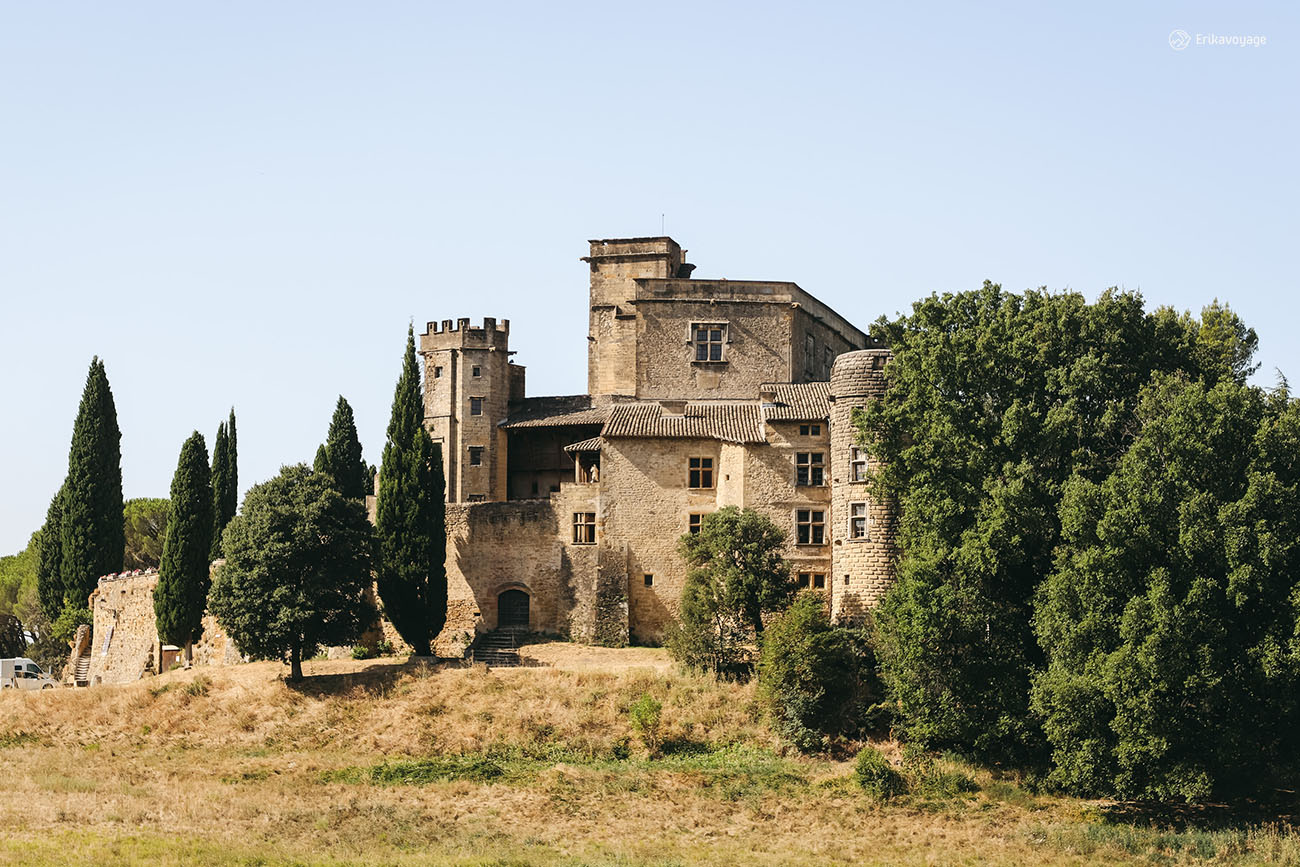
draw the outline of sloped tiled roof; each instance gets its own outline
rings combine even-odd
[[[603,438],[599,436],[568,445],[564,447],[564,451],[572,453],[575,452],[586,452],[599,451],[603,442]]]
[[[619,404],[611,407],[610,418],[602,432],[602,437],[645,437],[715,439],[734,443],[762,443],[766,441],[762,415],[758,404],[688,404],[682,415],[665,414],[662,407],[656,403]]]
[[[508,428],[549,427],[582,424],[604,424],[608,417],[608,408],[593,407],[590,396],[585,395],[526,398],[500,426]]]
[[[774,390],[776,399],[775,403],[763,405],[763,416],[770,421],[813,421],[827,419],[829,415],[829,382],[810,382],[808,383],[788,383],[766,384],[762,386],[762,390]]]

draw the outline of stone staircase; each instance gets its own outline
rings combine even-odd
[[[74,665],[73,679],[74,685],[80,687],[89,686],[89,673],[91,662],[91,656],[88,651],[76,658]]]
[[[516,667],[521,665],[516,633],[510,630],[497,630],[479,635],[471,646],[470,661],[496,667]]]

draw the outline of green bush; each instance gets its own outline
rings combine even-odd
[[[357,660],[363,660],[372,658],[374,655],[369,648],[363,645],[357,645],[352,648],[351,655],[352,659]]]
[[[758,671],[760,694],[773,717],[777,733],[804,752],[825,748],[833,738],[854,737],[878,725],[880,688],[875,658],[864,631],[833,627],[826,616],[824,599],[818,594],[806,593],[799,596],[789,610],[772,621],[764,633]]]
[[[644,693],[629,709],[630,724],[651,756],[657,755],[661,746],[660,728],[662,720],[662,703],[648,693]]]
[[[906,787],[903,778],[880,752],[871,746],[866,746],[859,752],[855,765],[854,776],[858,784],[868,796],[878,800],[886,800],[903,793]]]

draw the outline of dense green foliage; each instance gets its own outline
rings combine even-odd
[[[826,601],[822,593],[807,592],[800,594],[786,611],[774,618],[764,633],[757,669],[760,696],[772,715],[777,732],[804,752],[825,749],[833,739],[859,736],[872,720],[872,709],[882,697],[875,659],[864,631],[832,626],[826,612]]]
[[[892,497],[898,506],[898,580],[878,611],[878,650],[887,684],[901,711],[901,726],[907,737],[931,747],[949,747],[990,759],[1023,761],[1043,756],[1042,734],[1029,714],[1030,674],[1044,663],[1031,624],[1035,590],[1050,572],[1061,533],[1058,511],[1065,485],[1074,477],[1100,482],[1112,470],[1133,435],[1133,416],[1139,393],[1154,373],[1177,372],[1209,382],[1244,379],[1256,337],[1227,309],[1215,303],[1197,320],[1166,309],[1145,313],[1140,295],[1111,290],[1089,305],[1079,293],[1007,293],[987,283],[980,291],[931,297],[915,303],[911,313],[874,328],[896,353],[887,370],[888,393],[859,414],[861,434],[880,465],[873,479],[877,496]]]
[[[340,395],[329,428],[326,441],[318,455],[318,460],[323,459],[323,467],[316,468],[330,475],[344,497],[363,500],[371,490],[369,469],[363,458],[352,409],[346,400]]]
[[[682,535],[678,546],[691,574],[718,587],[724,605],[741,618],[757,637],[762,635],[764,614],[783,609],[793,597],[797,588],[788,563],[783,557],[785,534],[765,515],[753,509],[728,506],[703,517],[699,532]]]
[[[371,582],[372,531],[361,503],[341,497],[329,478],[300,464],[283,468],[278,476],[249,490],[241,512],[226,528],[223,544],[226,562],[217,572],[209,596],[209,608],[239,648],[256,659],[288,659],[291,679],[302,678],[301,659],[314,655],[322,645],[354,643],[376,615],[365,593]]]
[[[158,635],[164,642],[188,648],[202,633],[202,620],[210,584],[209,569],[214,506],[206,445],[202,435],[196,431],[183,443],[170,491],[170,515],[166,527],[158,580],[153,596],[153,601]]]
[[[906,783],[903,777],[877,749],[869,745],[863,747],[857,757],[854,767],[854,779],[867,795],[878,800],[886,800],[906,792]]]
[[[313,472],[328,474],[328,459],[325,444],[319,445],[314,457],[312,465]]]
[[[120,461],[120,435],[114,402],[103,362],[97,356],[91,363],[74,427],[69,455],[68,473],[61,499],[59,579],[62,585],[64,611],[84,609],[101,576],[120,571],[123,564],[125,544],[124,515]]]
[[[668,626],[664,638],[665,645],[675,660],[687,669],[712,672],[715,677],[747,679],[752,666],[750,648],[752,637],[744,622],[728,604],[720,586],[700,575],[689,575],[684,586],[677,618]]]
[[[16,554],[0,557],[0,614],[11,614],[23,619],[19,611],[25,600],[38,598],[38,568],[40,556],[40,531],[31,536],[27,546]]]
[[[37,555],[37,570],[38,596],[41,608],[47,622],[51,622],[60,616],[63,608],[63,586],[61,574],[62,562],[62,518],[63,488],[52,497],[47,510],[46,520],[38,534],[41,538]]]
[[[126,542],[123,569],[130,570],[157,568],[160,562],[170,507],[169,500],[161,498],[132,498],[124,503],[125,536]]]
[[[1057,569],[1041,588],[1036,627],[1048,664],[1035,683],[1034,700],[1053,750],[1053,779],[1075,792],[1136,798],[1202,798],[1256,793],[1271,786],[1291,788],[1300,765],[1300,541],[1300,404],[1225,380],[1214,387],[1169,376],[1149,386],[1139,407],[1137,436],[1113,472],[1100,482],[1079,476],[1068,483],[1061,510],[1063,530]]]
[[[376,518],[378,590],[386,616],[417,655],[431,655],[434,640],[445,624],[447,608],[445,509],[445,484],[441,451],[434,445],[423,426],[424,410],[413,332],[409,328],[401,374],[397,382],[382,460]]]
[[[209,556],[210,560],[221,559],[221,534],[233,513],[225,514],[225,501],[228,475],[231,471],[229,432],[225,421],[219,424],[213,443],[210,483],[213,501],[212,506],[213,524]]]

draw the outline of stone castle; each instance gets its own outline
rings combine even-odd
[[[512,361],[507,320],[429,322],[419,341],[425,366],[425,425],[443,452],[447,477],[449,630],[480,631],[509,627],[562,634],[587,643],[657,642],[676,611],[688,570],[677,552],[679,536],[697,529],[702,516],[725,506],[751,507],[765,514],[788,533],[787,557],[803,586],[825,592],[833,617],[850,621],[875,604],[893,579],[893,527],[889,505],[872,499],[865,484],[869,459],[855,446],[852,411],[883,390],[888,350],[794,283],[694,279],[683,249],[670,237],[592,240],[586,262],[590,271],[587,395],[537,397],[525,394],[525,368]]]
[[[585,643],[657,642],[677,611],[687,572],[677,544],[704,516],[724,506],[750,507],[764,513],[788,534],[786,555],[802,586],[824,593],[833,618],[852,622],[877,602],[894,578],[894,528],[890,505],[871,498],[866,480],[870,461],[854,442],[853,411],[882,391],[889,351],[794,283],[694,279],[681,247],[669,237],[591,240],[587,395],[527,397],[524,367],[512,361],[507,320],[430,322],[419,340],[425,376],[425,426],[443,452],[447,483],[449,620],[437,643],[440,655],[459,656],[476,634],[504,628],[562,635]],[[74,645],[67,676],[81,682],[124,682],[170,666],[178,650],[158,644],[152,600],[157,574],[106,576],[90,601],[95,622]],[[218,664],[240,661],[240,655],[209,615],[195,661]],[[401,643],[389,625],[381,622],[376,634]]]

